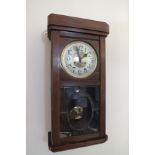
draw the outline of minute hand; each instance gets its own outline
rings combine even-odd
[[[81,63],[81,57],[79,51],[79,49],[76,45],[75,47],[75,51],[76,51],[79,58],[79,62]]]

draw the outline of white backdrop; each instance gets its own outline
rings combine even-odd
[[[27,155],[50,155],[53,153],[48,150],[47,137],[47,133],[50,129],[50,57],[50,42],[43,33],[47,28],[47,16],[51,13],[61,14],[107,22],[110,26],[110,34],[107,38],[106,43],[106,49],[107,89],[106,95],[107,111],[107,133],[109,137],[107,142],[105,143],[77,149],[65,151],[57,153],[59,155],[92,155],[96,154],[101,155],[128,155],[128,70],[129,72],[128,65],[128,0],[79,0],[75,1],[71,0],[27,0]]]

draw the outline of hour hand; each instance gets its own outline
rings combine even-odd
[[[83,54],[82,58],[87,57],[87,54],[89,53],[84,53],[86,54]]]

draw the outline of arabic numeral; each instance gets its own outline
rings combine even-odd
[[[87,69],[85,68],[84,67],[84,72],[87,73]]]
[[[72,54],[72,50],[68,50],[68,55],[71,55]]]
[[[94,59],[90,59],[90,62],[93,63],[95,62]]]
[[[77,68],[71,65],[72,64],[67,64],[66,67],[69,68],[73,68],[71,69]]]
[[[85,51],[84,51],[86,54],[87,50],[85,46]]]
[[[89,69],[91,69],[91,65],[90,64],[86,67]]]
[[[71,57],[70,59],[70,56],[67,56],[66,60],[69,61],[70,61]]]
[[[93,56],[91,54],[87,54],[89,55],[87,56],[91,58]]]
[[[79,48],[79,50],[83,51],[81,50],[83,50],[83,46],[80,45]]]
[[[78,72],[79,75],[83,72],[79,69]]]

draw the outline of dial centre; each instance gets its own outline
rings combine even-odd
[[[76,67],[80,68],[85,67],[87,63],[86,59],[82,58],[84,57],[79,57],[76,53],[75,56],[73,58],[73,62]]]

